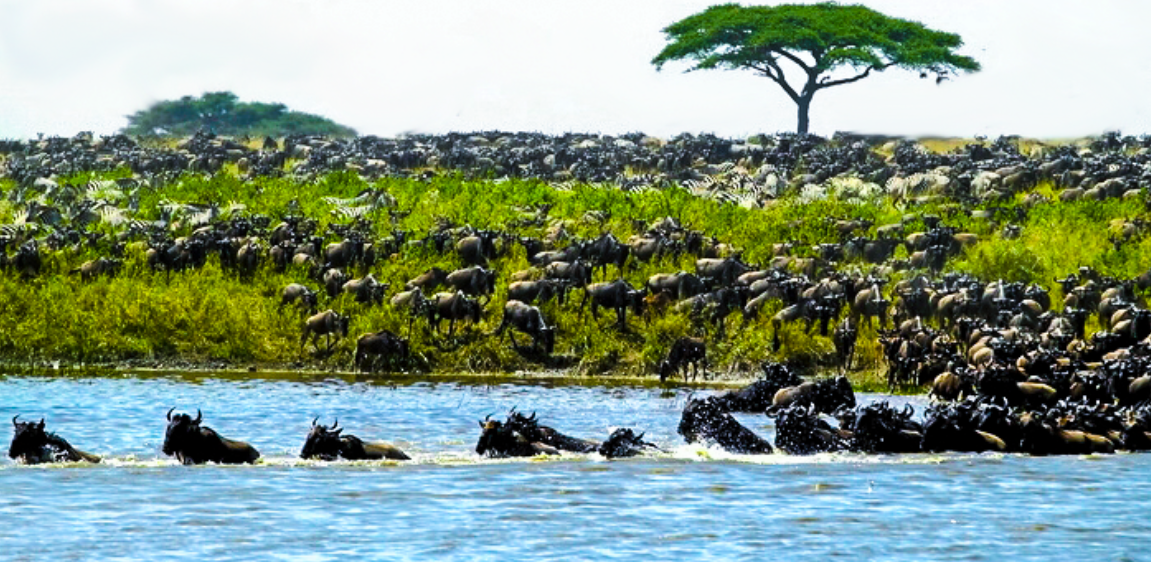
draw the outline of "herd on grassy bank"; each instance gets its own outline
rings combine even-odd
[[[798,367],[847,370],[865,387],[927,383],[947,373],[961,389],[993,370],[1010,379],[1040,379],[1057,389],[1102,373],[1096,363],[1141,360],[1147,327],[1137,281],[1151,263],[1146,233],[1147,140],[1113,135],[1076,145],[1049,146],[1012,139],[966,143],[941,153],[906,140],[780,136],[739,141],[688,136],[671,139],[485,134],[395,139],[269,139],[253,143],[200,135],[173,147],[140,145],[122,136],[3,143],[1,229],[8,273],[0,277],[0,312],[9,324],[0,335],[0,352],[8,361],[128,362],[347,368],[353,364],[357,335],[388,332],[403,342],[401,356],[380,361],[379,368],[493,371],[573,366],[586,373],[656,374],[678,341],[704,345],[708,372],[754,372],[763,361],[784,361]],[[448,273],[472,267],[494,274],[494,282],[479,288],[455,286],[480,304],[479,322],[461,317],[455,330],[436,331],[434,321],[453,311],[390,302],[433,267]],[[514,346],[497,334],[514,283],[557,277],[557,298],[536,304],[555,345]],[[329,349],[300,345],[307,316],[330,309],[347,320],[348,337]],[[588,286],[623,279],[644,304],[595,319]],[[354,249],[339,275],[370,287],[361,291],[328,290],[330,246],[348,243]],[[299,284],[318,294],[312,311],[281,305],[286,286]],[[443,288],[427,287],[419,295],[428,302]]]

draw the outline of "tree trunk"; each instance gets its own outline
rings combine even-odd
[[[809,112],[811,101],[811,97],[802,97],[796,101],[798,110],[798,117],[797,134],[807,134],[809,129]]]

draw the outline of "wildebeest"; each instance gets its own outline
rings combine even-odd
[[[636,290],[624,280],[620,279],[609,283],[596,283],[585,286],[585,296],[581,303],[581,314],[590,299],[592,308],[592,314],[598,319],[598,308],[603,307],[616,310],[618,326],[622,329],[626,327],[626,310],[629,306],[636,315],[642,314],[644,292]]]
[[[546,279],[537,281],[519,281],[508,284],[508,300],[517,300],[531,305],[536,302],[543,303],[547,302],[554,298],[561,304],[564,302],[567,289],[567,284],[562,281],[553,279]]]
[[[64,439],[53,433],[45,432],[45,420],[41,418],[40,422],[18,422],[18,415],[13,417],[14,433],[8,452],[8,457],[25,464],[36,464],[54,462],[88,462],[97,463],[101,461],[100,457],[74,448]]]
[[[523,437],[529,442],[536,443],[561,451],[584,453],[595,451],[599,444],[593,441],[570,437],[550,427],[539,424],[534,412],[529,416],[522,414],[513,408],[507,418],[505,425]]]
[[[390,304],[398,310],[402,310],[407,312],[409,321],[408,326],[408,335],[411,336],[412,325],[416,317],[428,314],[429,303],[419,287],[398,293],[391,298]]]
[[[348,280],[347,276],[340,270],[335,268],[330,268],[323,272],[323,280],[327,293],[330,298],[336,298],[342,290],[344,285]]]
[[[954,401],[966,396],[974,394],[973,382],[971,378],[960,373],[948,371],[936,376],[929,392],[929,397],[935,398],[945,401]]]
[[[936,406],[928,411],[924,425],[921,446],[922,450],[928,452],[950,451],[967,452],[1006,451],[1007,444],[999,437],[976,428],[970,405],[965,404],[960,406]]]
[[[461,260],[465,265],[472,266],[486,266],[489,260],[496,257],[496,250],[494,242],[494,237],[492,233],[485,232],[478,235],[465,237],[459,240],[456,244],[456,250]]]
[[[479,302],[466,296],[461,290],[454,293],[437,293],[429,300],[427,311],[429,322],[438,334],[439,324],[442,319],[450,320],[449,329],[449,336],[454,335],[454,327],[457,320],[471,319],[472,323],[479,323],[482,309]]]
[[[361,371],[374,371],[377,364],[381,359],[392,365],[401,364],[409,359],[410,353],[408,341],[387,330],[382,330],[378,332],[361,335],[357,341],[353,366]]]
[[[478,266],[455,270],[446,276],[445,281],[447,285],[469,296],[490,298],[495,288],[496,272]]]
[[[677,431],[689,443],[703,442],[713,443],[728,452],[740,454],[770,454],[773,450],[769,442],[741,424],[716,401],[714,397],[701,398],[690,398],[683,411]]]
[[[798,405],[772,411],[770,415],[775,416],[776,438],[776,447],[792,455],[808,455],[818,453],[839,451],[847,448],[847,443],[843,436],[819,417],[812,404],[805,407]]]
[[[840,429],[851,433],[851,449],[858,452],[871,453],[908,453],[920,451],[923,430],[921,424],[913,420],[914,410],[909,404],[901,411],[892,408],[886,401],[872,403],[854,410],[845,410],[838,413]]]
[[[629,428],[618,428],[611,433],[608,439],[597,448],[597,452],[608,459],[636,456],[650,449],[659,450],[657,446],[651,443],[643,441],[644,433],[636,434]]]
[[[545,278],[559,280],[574,285],[583,285],[591,282],[592,274],[592,268],[586,263],[578,259],[572,262],[555,261],[548,264],[544,269]]]
[[[885,328],[887,321],[887,313],[890,302],[883,298],[878,283],[871,287],[857,292],[851,304],[851,317],[857,325],[860,317],[864,318],[869,327],[873,317],[879,317],[879,328]]]
[[[350,319],[347,315],[342,315],[329,309],[309,317],[305,322],[300,341],[300,347],[302,351],[309,335],[312,335],[312,344],[314,348],[320,335],[325,335],[328,351],[332,346],[331,337],[334,333],[338,339],[347,336]]]
[[[348,460],[412,460],[409,456],[393,444],[381,441],[366,442],[353,435],[341,435],[344,428],[338,428],[338,419],[330,428],[321,424],[317,424],[318,416],[313,422],[299,457],[305,459],[315,459],[331,461],[341,458]]]
[[[507,425],[497,420],[491,420],[490,416],[478,422],[482,431],[475,450],[478,455],[493,457],[528,457],[540,454],[559,454],[557,449],[538,443],[532,443],[525,437]]]
[[[118,259],[100,258],[84,262],[81,266],[70,271],[71,274],[79,273],[82,281],[87,282],[101,275],[114,276],[120,269],[122,265],[122,260]]]
[[[747,412],[762,413],[772,406],[775,394],[781,389],[799,385],[803,382],[801,378],[785,365],[778,363],[768,363],[762,366],[762,376],[750,385],[741,389],[730,391],[715,396],[716,403],[728,412]]]
[[[357,239],[345,239],[338,243],[332,243],[325,247],[324,252],[325,263],[329,264],[333,267],[345,267],[353,265],[362,257],[363,253],[364,241]]]
[[[851,408],[855,407],[856,401],[851,384],[845,376],[838,376],[813,382],[805,382],[796,386],[784,388],[778,391],[773,398],[773,408],[783,408],[793,405],[803,405],[814,404],[818,412],[831,414],[842,407]]]
[[[350,280],[344,283],[342,287],[342,292],[346,294],[352,294],[357,303],[381,303],[388,288],[388,284],[378,282],[371,273],[362,278]]]
[[[602,267],[606,277],[608,265],[615,264],[619,270],[619,274],[623,276],[623,268],[631,251],[631,247],[620,242],[614,235],[607,233],[586,245],[583,250],[583,256],[591,260],[593,269],[597,267]]]
[[[696,272],[699,277],[714,279],[722,286],[732,285],[739,276],[757,268],[745,264],[737,258],[731,257],[723,259],[703,258],[696,261]]]
[[[198,409],[196,419],[187,414],[172,415],[173,407],[167,414],[168,424],[162,450],[165,455],[174,456],[183,464],[202,464],[208,462],[227,464],[253,463],[260,458],[259,452],[250,444],[225,438],[209,427],[201,426],[202,414]]]
[[[836,351],[837,361],[841,370],[841,374],[844,374],[851,369],[852,360],[855,350],[858,334],[855,324],[851,317],[847,317],[837,325],[832,338]]]
[[[503,318],[495,333],[500,335],[500,342],[508,333],[504,330],[510,326],[515,331],[519,331],[531,336],[533,349],[542,349],[544,353],[549,354],[553,352],[555,340],[555,328],[548,326],[539,308],[517,300],[509,300],[505,305]],[[510,334],[514,348],[519,349],[514,334]]]
[[[448,272],[438,267],[432,267],[420,275],[405,283],[405,289],[410,290],[418,288],[427,293],[446,283]]]
[[[278,310],[289,304],[297,303],[305,310],[310,311],[314,311],[318,303],[317,297],[317,293],[311,289],[301,284],[293,283],[284,287],[281,293],[281,301]]]
[[[1094,453],[1113,453],[1115,449],[1114,443],[1106,437],[1078,430],[1063,429],[1045,419],[1041,413],[1027,412],[1020,416],[1022,436],[1020,444],[1023,451],[1033,455],[1089,454]]]
[[[706,354],[706,343],[702,338],[680,337],[673,344],[664,360],[660,362],[658,369],[661,383],[682,370],[685,382],[688,381],[689,367],[693,381],[702,365],[706,376],[707,361]]]
[[[250,240],[245,243],[237,250],[235,263],[236,269],[240,276],[247,278],[253,275],[261,262],[263,246],[255,240]]]

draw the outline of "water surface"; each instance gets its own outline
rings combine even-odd
[[[48,427],[78,447],[109,457],[99,466],[20,466],[0,460],[0,560],[272,559],[293,560],[418,559],[514,560],[533,558],[681,560],[715,559],[1046,560],[1136,560],[1151,557],[1143,541],[1147,508],[1151,505],[1151,455],[1035,458],[1012,455],[792,456],[741,457],[684,444],[675,431],[686,394],[647,388],[591,388],[530,385],[388,384],[131,377],[65,379],[0,377],[0,419],[47,417]],[[653,457],[608,461],[594,455],[549,459],[483,460],[474,454],[478,420],[491,412],[500,418],[513,406],[538,413],[543,422],[575,436],[603,439],[614,426],[632,426],[669,451]],[[265,456],[257,466],[180,466],[160,453],[167,409],[204,410],[204,423],[229,437],[250,441]],[[337,415],[346,430],[363,438],[392,440],[416,459],[409,463],[313,463],[295,459],[314,416],[329,424]],[[772,437],[771,420],[761,416],[740,416],[752,429]]]

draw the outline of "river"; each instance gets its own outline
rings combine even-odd
[[[0,419],[47,417],[47,427],[79,448],[108,457],[100,466],[24,466],[0,460],[0,560],[267,560],[456,559],[475,560],[568,559],[719,560],[743,559],[948,560],[1138,560],[1151,556],[1145,541],[1146,508],[1151,505],[1151,456],[1136,454],[1050,458],[995,454],[875,456],[839,455],[742,457],[685,444],[675,431],[687,392],[635,387],[591,388],[519,383],[485,386],[457,383],[394,384],[197,377],[115,377],[85,378],[0,377]],[[537,412],[542,422],[574,436],[603,439],[615,425],[636,428],[668,452],[644,458],[607,461],[595,455],[540,459],[490,460],[476,457],[477,421],[489,413],[502,418],[511,407]],[[256,466],[180,466],[160,453],[168,408],[203,411],[204,423],[226,436],[251,442],[264,456]],[[395,442],[415,459],[407,463],[304,462],[296,458],[314,416],[329,424],[336,416],[349,434]],[[773,438],[770,420],[763,416],[739,416],[751,429]],[[861,402],[882,398],[901,403],[909,399],[862,395]]]

